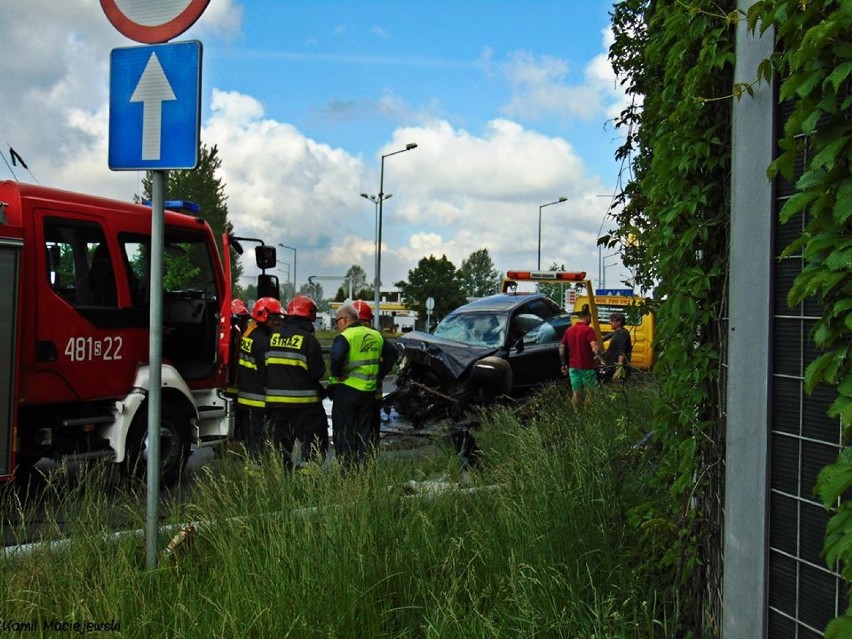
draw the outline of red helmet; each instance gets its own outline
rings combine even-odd
[[[306,318],[313,322],[317,316],[317,305],[309,296],[301,295],[296,295],[290,302],[287,309],[287,314],[290,316],[296,316]]]
[[[231,315],[249,315],[248,309],[244,301],[240,299],[233,299],[231,303]]]
[[[373,321],[373,314],[372,309],[369,303],[363,300],[356,300],[352,303],[357,312],[359,320],[369,322]]]
[[[272,297],[263,297],[256,301],[253,307],[251,315],[257,321],[263,323],[267,322],[271,315],[284,315],[284,311],[279,300]]]

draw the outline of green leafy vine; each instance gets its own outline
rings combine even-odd
[[[611,61],[632,101],[616,120],[626,137],[617,155],[631,171],[612,210],[616,228],[599,242],[620,248],[640,287],[652,291],[659,307],[657,340],[663,347],[656,370],[663,390],[653,424],[661,450],[657,479],[672,498],[659,502],[649,501],[633,515],[658,555],[661,566],[670,568],[679,604],[675,614],[686,633],[707,626],[701,612],[703,567],[714,523],[703,508],[692,506],[693,495],[706,499],[721,457],[722,434],[718,432],[720,354],[724,343],[721,326],[726,296],[730,161],[730,111],[733,100],[752,94],[756,82],[773,77],[780,78],[780,100],[795,102],[769,174],[793,179],[795,161],[807,146],[805,170],[796,183],[797,191],[781,211],[782,222],[803,213],[807,222],[804,234],[785,249],[785,255],[801,254],[805,264],[787,299],[791,306],[815,298],[824,310],[811,336],[823,353],[805,371],[806,392],[827,384],[838,391],[828,414],[842,423],[845,446],[837,462],[823,469],[816,487],[823,502],[832,512],[825,542],[825,558],[830,567],[840,566],[845,579],[852,580],[852,370],[852,120],[852,4],[847,0],[758,0],[745,16],[752,31],[772,28],[777,44],[775,55],[759,65],[754,83],[733,83],[734,27],[743,18],[734,1],[666,0],[623,0],[614,4]],[[827,638],[852,635],[851,611],[828,626]]]
[[[609,57],[633,102],[620,116],[616,124],[626,131],[626,139],[617,156],[628,162],[633,177],[625,184],[612,209],[617,228],[600,241],[610,247],[621,246],[625,262],[636,275],[639,286],[651,291],[658,306],[657,341],[662,350],[654,373],[661,380],[662,398],[655,409],[654,436],[662,449],[656,478],[668,499],[648,502],[632,514],[658,555],[658,563],[669,571],[677,604],[673,614],[685,630],[701,628],[707,555],[717,543],[712,519],[693,504],[695,495],[705,500],[724,450],[718,430],[720,356],[726,281],[729,209],[730,139],[735,27],[739,18],[733,0],[711,4],[673,0],[625,0],[615,5],[613,16],[614,41]]]
[[[788,180],[794,179],[794,162],[807,149],[805,168],[796,183],[797,193],[787,201],[780,214],[783,223],[803,213],[807,222],[804,233],[784,250],[782,257],[801,254],[805,265],[790,290],[787,302],[792,306],[814,297],[824,310],[810,335],[822,353],[805,370],[805,390],[809,393],[822,384],[836,388],[837,396],[827,413],[841,422],[844,446],[836,462],[821,470],[816,489],[825,507],[832,511],[823,550],[828,566],[839,567],[846,582],[852,581],[852,502],[849,498],[852,481],[852,288],[852,111],[852,2],[832,0],[763,0],[754,4],[748,15],[750,28],[774,29],[777,44],[770,71],[781,77],[780,100],[793,102],[793,111],[786,124],[779,155],[770,168],[770,176],[781,175]],[[843,615],[834,620],[826,630],[826,638],[852,636],[852,604]]]

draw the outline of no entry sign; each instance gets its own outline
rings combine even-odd
[[[100,4],[109,20],[118,31],[127,37],[138,42],[149,44],[164,43],[186,31],[200,16],[206,8],[210,0],[100,0]]]

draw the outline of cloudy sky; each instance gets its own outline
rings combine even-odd
[[[536,268],[539,206],[565,197],[568,201],[542,209],[541,263],[545,267],[555,261],[599,281],[598,233],[609,228],[605,214],[620,173],[613,156],[620,137],[611,122],[624,101],[606,58],[610,3],[604,0],[506,0],[482,2],[374,0],[297,2],[289,0],[212,0],[197,24],[177,40],[196,39],[203,43],[202,143],[219,147],[230,218],[238,233],[296,247],[296,274],[300,284],[310,275],[339,275],[357,263],[374,276],[376,206],[359,195],[379,192],[381,156],[416,142],[418,148],[384,159],[384,192],[394,194],[383,206],[382,279],[385,286],[405,277],[424,255],[445,255],[457,266],[473,251],[487,247],[499,270]],[[106,18],[98,0],[2,0],[3,50],[0,63],[4,99],[0,105],[0,179],[15,179],[128,200],[141,190],[142,173],[108,170],[109,62],[111,49],[139,45],[119,34]],[[613,288],[628,276],[615,257],[605,258],[607,287]],[[279,249],[283,280],[293,272],[293,251]],[[8,166],[10,145],[30,168]],[[118,0],[127,7],[145,0]]]

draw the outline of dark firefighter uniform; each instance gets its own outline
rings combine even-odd
[[[254,454],[258,453],[265,436],[266,401],[265,378],[265,356],[268,348],[271,331],[267,325],[252,322],[240,339],[237,379],[237,397],[239,432],[237,436],[243,439],[249,452]]]
[[[326,370],[321,347],[313,332],[312,323],[304,317],[288,316],[279,330],[271,335],[269,349],[266,354],[267,381],[266,402],[275,433],[276,441],[285,452],[285,462],[289,468],[291,463],[290,453],[297,437],[302,445],[302,459],[311,459],[317,450],[323,458],[328,450],[328,422],[322,402],[324,392],[320,381]]]
[[[230,351],[231,355],[228,364],[228,374],[226,394],[236,402],[238,392],[237,383],[237,376],[239,368],[239,354],[242,335],[246,332],[251,322],[250,314],[246,306],[242,300],[234,299],[231,304],[230,329]]]
[[[383,336],[376,330],[357,324],[353,324],[346,327],[335,339],[332,346],[330,387],[333,393],[332,421],[336,453],[344,463],[363,462],[375,443],[374,425],[375,399],[379,380],[389,372],[396,354],[393,349],[393,359],[383,361],[382,355],[386,345]]]

